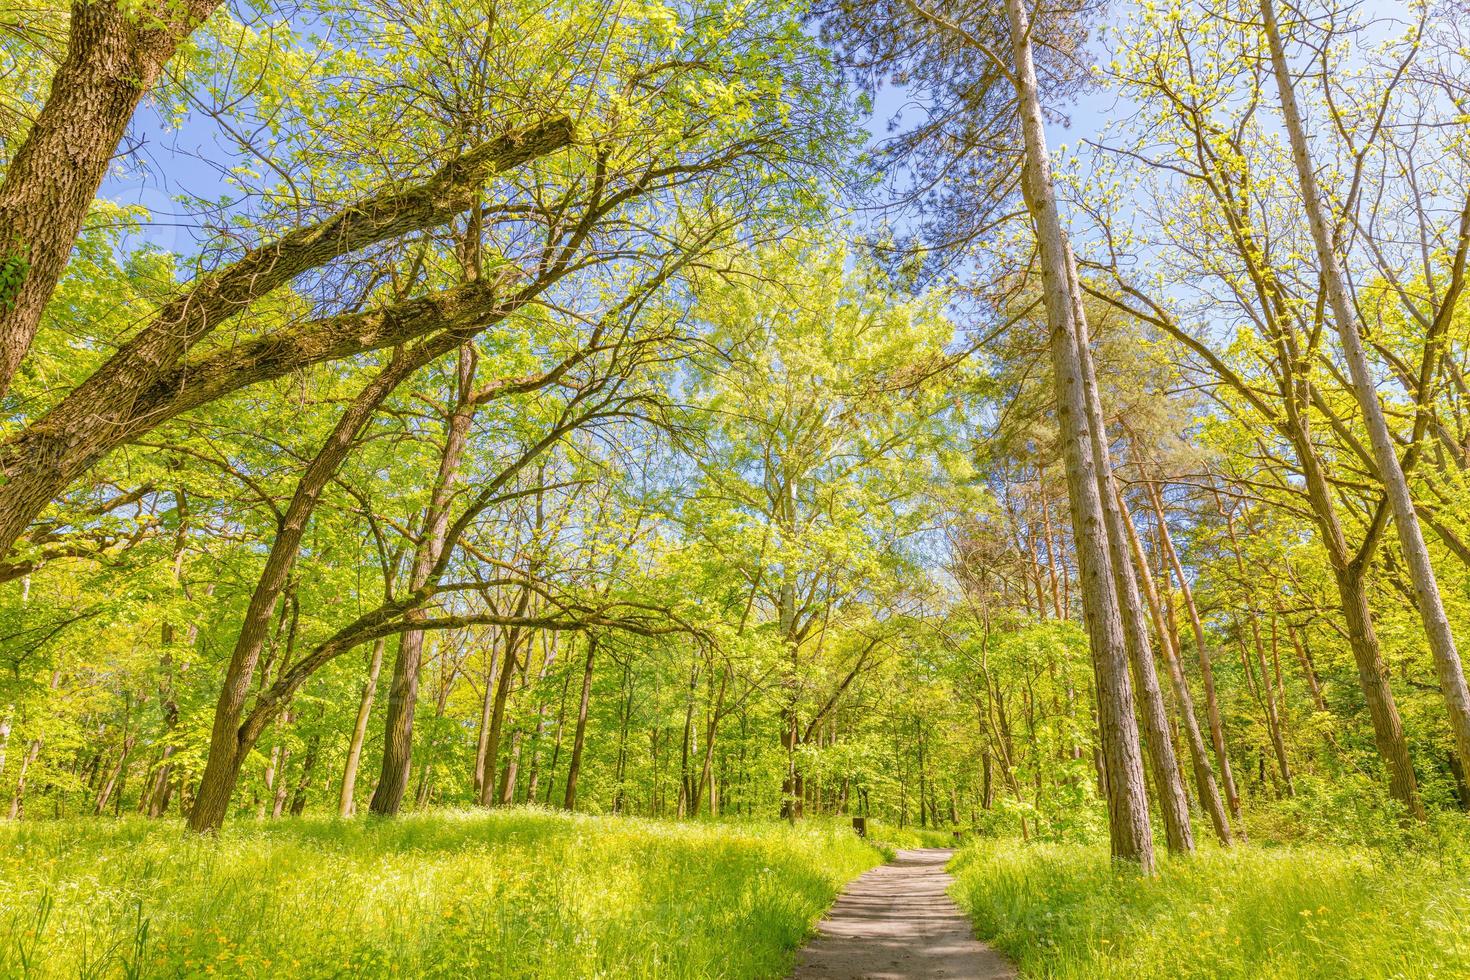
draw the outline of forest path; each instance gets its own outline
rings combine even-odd
[[[921,978],[963,978],[967,980],[1014,980],[1017,970],[1003,956],[975,939],[971,924],[946,893],[953,879],[944,869],[954,851],[943,849],[900,850],[893,862],[866,872],[849,886],[819,925],[820,934],[801,951],[792,980],[917,980]]]

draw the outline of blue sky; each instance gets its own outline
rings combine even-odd
[[[145,102],[135,119],[130,136],[141,148],[123,162],[104,183],[100,194],[119,203],[146,207],[154,218],[141,237],[164,249],[186,254],[192,252],[197,219],[183,211],[175,201],[180,194],[218,200],[232,192],[221,176],[221,169],[233,163],[230,149],[209,120],[191,116],[180,130],[166,127],[153,106]],[[1129,110],[1112,91],[1092,88],[1064,110],[1069,120],[1048,125],[1049,141],[1053,149],[1098,136],[1110,121]],[[884,136],[887,121],[906,99],[904,92],[889,88],[880,93],[874,112],[865,125],[876,139]],[[1402,20],[1407,18],[1407,4],[1394,0],[1362,0],[1360,8],[1365,15]],[[1134,0],[1124,0],[1112,6],[1109,19],[1117,24],[1130,15]]]
[[[177,203],[179,195],[216,200],[233,194],[232,189],[222,177],[221,170],[235,163],[228,140],[222,138],[212,122],[201,115],[190,115],[180,129],[167,126],[153,103],[146,101],[137,113],[129,136],[139,150],[121,161],[101,187],[101,195],[120,204],[143,206],[154,218],[139,237],[163,249],[184,254],[193,252],[198,219]],[[1052,125],[1050,134],[1053,147],[1094,133],[1108,120],[1114,100],[1108,93],[1088,93],[1071,113],[1071,126]],[[906,100],[903,92],[890,88],[880,92],[878,102],[866,125],[875,138],[882,138],[889,117]]]

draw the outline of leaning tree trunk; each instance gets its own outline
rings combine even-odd
[[[123,4],[115,0],[75,0],[71,6],[66,55],[55,71],[46,101],[9,163],[0,186],[0,397],[4,394],[31,345],[44,310],[66,266],[85,217],[143,95],[150,89],[179,44],[217,5],[217,0],[200,0],[154,5]]]
[[[1174,854],[1189,854],[1195,849],[1188,803],[1174,747],[1169,715],[1158,681],[1151,644],[1132,563],[1128,559],[1130,534],[1134,533],[1121,508],[1121,498],[1112,471],[1111,454],[1092,360],[1081,288],[1073,256],[1067,248],[1067,269],[1074,305],[1079,363],[1083,366],[1083,376],[1101,504],[1105,512],[1108,545],[1113,561],[1113,572],[1131,667],[1160,809],[1165,824],[1167,848]]]
[[[1204,633],[1202,620],[1168,528],[1162,497],[1154,483],[1147,483],[1146,487],[1154,512],[1158,528],[1158,542],[1179,585],[1181,597],[1190,620],[1206,701],[1206,714],[1210,729],[1212,746],[1221,772],[1221,780],[1231,814],[1238,822],[1242,817],[1240,799],[1231,766],[1218,697],[1211,654]]]
[[[446,426],[445,442],[410,577],[410,591],[423,588],[443,553],[449,527],[450,509],[475,412],[474,389],[476,358],[472,345],[460,347],[457,380],[457,399]],[[413,725],[425,636],[423,630],[410,630],[401,636],[390,687],[385,722],[384,747],[379,781],[369,806],[373,814],[395,815],[399,810],[410,777]],[[409,612],[409,619],[423,618],[422,609]]]
[[[517,664],[517,647],[519,643],[519,630],[509,630],[506,636],[506,647],[496,685],[489,729],[486,738],[485,764],[478,802],[481,806],[491,807],[496,801],[498,759],[506,706],[513,677]]]
[[[1106,515],[1099,493],[1097,461],[1094,457],[1076,322],[1077,310],[1068,269],[1068,244],[1055,199],[1030,38],[1030,22],[1020,0],[1006,0],[1025,159],[1022,176],[1023,195],[1035,229],[1051,345],[1055,392],[1086,623],[1095,671],[1101,748],[1106,776],[1111,847],[1114,858],[1153,869],[1153,850],[1138,730],[1134,715],[1126,645],[1109,550]]]
[[[242,723],[251,683],[268,633],[271,616],[298,555],[300,543],[321,494],[349,454],[360,431],[388,395],[422,363],[423,357],[398,355],[354,398],[300,479],[282,520],[247,610],[218,698],[206,765],[189,818],[189,827],[196,832],[216,831],[224,821],[249,746],[243,741]]]
[[[1285,743],[1285,721],[1283,717],[1285,710],[1284,691],[1277,697],[1283,686],[1280,682],[1279,667],[1274,675],[1266,663],[1264,645],[1261,639],[1259,628],[1253,616],[1252,627],[1257,664],[1261,675],[1264,706],[1267,713],[1268,731],[1287,798],[1295,796],[1295,787]],[[1278,642],[1275,622],[1272,626],[1273,661],[1277,661],[1276,647]]]
[[[1146,555],[1126,503],[1119,488],[1118,504],[1129,534],[1130,545],[1138,575],[1161,646],[1177,701],[1190,752],[1199,800],[1210,818],[1218,839],[1227,846],[1232,843],[1231,828],[1215,780],[1187,681],[1184,675],[1176,646],[1176,638],[1165,619]]]
[[[713,759],[720,718],[723,711],[729,675],[728,669],[722,669],[719,684],[713,705],[709,709],[705,731],[705,740],[699,780],[692,802],[690,814],[694,816],[698,814],[701,799],[708,790],[708,810],[711,817],[718,817],[717,795],[713,773]]]
[[[1357,317],[1336,248],[1334,224],[1329,220],[1318,185],[1275,10],[1273,0],[1259,0],[1271,54],[1271,60],[1304,208],[1318,258],[1325,293],[1342,347],[1353,389],[1367,429],[1373,457],[1391,507],[1402,556],[1405,560],[1434,662],[1454,741],[1462,766],[1470,766],[1470,693],[1403,468],[1375,389],[1375,381],[1360,338]]]
[[[572,750],[568,766],[563,804],[564,809],[571,811],[575,809],[576,796],[585,742],[585,736],[595,656],[598,643],[596,635],[590,635],[588,639],[588,647],[585,661]]]
[[[1390,684],[1387,665],[1382,658],[1361,569],[1356,567],[1333,569],[1348,631],[1350,647],[1353,653],[1373,728],[1376,746],[1388,771],[1391,795],[1402,803],[1411,816],[1422,820],[1425,815],[1400,716]]]
[[[1391,794],[1415,819],[1423,819],[1425,814],[1401,720],[1373,622],[1365,586],[1369,549],[1362,547],[1356,556],[1349,550],[1333,500],[1324,463],[1304,426],[1297,420],[1286,430],[1295,447],[1309,504],[1325,548],[1347,628],[1349,642],[1374,733],[1375,744],[1387,770]],[[1235,531],[1233,518],[1219,502],[1217,492],[1217,506],[1226,520],[1239,577],[1244,581],[1246,574]]]
[[[473,798],[479,802],[486,775],[487,756],[489,748],[489,737],[495,693],[498,685],[499,647],[496,641],[496,631],[491,630],[491,657],[489,667],[485,677],[485,686],[482,698],[476,752],[472,777]]]
[[[352,816],[355,810],[355,786],[367,729],[370,720],[377,683],[387,642],[387,637],[379,637],[373,644],[367,675],[361,691],[358,710],[348,749],[339,796],[338,814],[342,817]]]

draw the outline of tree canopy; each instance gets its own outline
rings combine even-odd
[[[1395,14],[1340,4],[1173,0],[1118,7],[913,0],[748,0],[214,3],[27,0],[0,19],[0,803],[12,818],[137,812],[212,833],[234,817],[528,804],[657,816],[855,816],[1054,840],[1109,838],[1115,859],[1152,867],[1155,826],[1172,853],[1247,839],[1257,824],[1353,807],[1388,825],[1470,807],[1470,700],[1460,654],[1470,619],[1470,310],[1464,295],[1470,227],[1465,28],[1452,5],[1417,4]],[[1117,107],[1073,141],[1066,125],[1099,99]],[[128,202],[137,183],[166,187],[167,209]]]

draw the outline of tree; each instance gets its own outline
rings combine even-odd
[[[31,343],[109,165],[141,99],[152,88],[183,40],[215,10],[219,0],[132,4],[79,0],[71,4],[65,56],[54,72],[45,101],[7,165],[0,186],[0,397],[4,396]]]
[[[1130,570],[1119,551],[1121,528],[1110,491],[1111,473],[1096,403],[1082,297],[1070,244],[1058,209],[1042,116],[1042,89],[1032,37],[1062,38],[1074,34],[1083,22],[1076,12],[1027,7],[1018,0],[1006,3],[1003,20],[991,12],[976,14],[961,8],[939,10],[914,2],[868,5],[858,28],[843,37],[866,74],[902,69],[905,79],[932,80],[943,113],[898,148],[920,152],[931,146],[929,168],[941,167],[955,156],[946,137],[954,130],[962,135],[969,171],[982,170],[982,194],[1013,195],[1019,188],[1034,233],[1043,302],[1051,340],[1053,380],[1086,623],[1095,660],[1102,753],[1105,763],[1113,856],[1152,869],[1152,847],[1132,686],[1128,678],[1129,643],[1141,654],[1143,616]],[[1192,847],[1176,770],[1157,765],[1170,815],[1170,845],[1183,851]],[[941,242],[972,242],[994,223],[988,201],[944,222],[938,230]],[[1048,46],[1046,86],[1062,95],[1077,83],[1076,59],[1066,44]],[[1019,137],[1020,159],[1002,156],[999,145],[1007,137]],[[1158,721],[1151,697],[1147,717]],[[1008,84],[1015,103],[1000,90]]]

